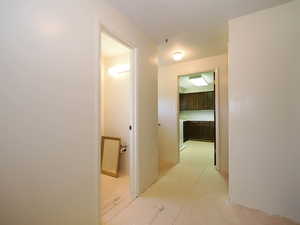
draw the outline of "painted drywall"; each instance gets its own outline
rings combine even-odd
[[[138,69],[137,90],[137,115],[140,122],[135,128],[138,133],[138,141],[139,159],[143,162],[140,166],[139,174],[140,180],[139,187],[141,192],[154,181],[158,173],[158,155],[156,143],[157,125],[157,69],[154,63],[156,49],[154,44],[141,32],[132,25],[127,18],[111,7],[103,0],[74,0],[70,1],[48,0],[41,1],[33,0],[23,1],[12,0],[0,2],[0,25],[1,29],[0,42],[0,99],[1,105],[0,116],[1,120],[0,141],[0,177],[1,181],[0,196],[0,224],[29,225],[98,225],[98,191],[98,181],[99,177],[97,119],[98,104],[97,93],[99,62],[99,27],[101,23],[138,48],[137,71]]]
[[[229,24],[229,69],[230,73],[229,98],[230,109],[229,124],[230,169],[229,173],[230,195],[231,201],[253,208],[263,210],[269,213],[288,217],[300,222],[300,197],[299,193],[300,187],[300,163],[299,138],[300,124],[297,118],[300,112],[299,95],[300,72],[299,68],[300,50],[299,46],[300,34],[299,18],[300,12],[300,1],[293,1],[287,4],[231,20]]]
[[[178,163],[179,159],[178,149],[179,133],[177,125],[178,103],[178,76],[183,75],[201,72],[213,71],[218,67],[219,75],[219,90],[220,112],[219,116],[220,126],[220,168],[222,172],[227,173],[228,163],[228,136],[227,127],[228,117],[227,90],[227,54],[223,54],[218,56],[200,59],[187,62],[173,64],[173,65],[159,67],[158,80],[158,116],[160,125],[159,130],[159,143],[160,161],[164,163]]]
[[[101,86],[103,91],[102,93],[103,95],[101,105],[103,109],[102,119],[102,136],[116,137],[121,138],[121,143],[123,146],[128,145],[128,151],[131,147],[129,141],[129,126],[131,123],[131,118],[132,104],[130,92],[131,90],[131,76],[129,72],[122,73],[117,76],[113,76],[108,72],[109,68],[117,65],[130,64],[130,54],[129,50],[127,54],[103,59],[104,70],[102,74],[102,79]],[[120,154],[120,164],[119,171],[121,175],[129,175],[129,151]]]

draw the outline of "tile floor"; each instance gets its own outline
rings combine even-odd
[[[102,223],[104,223],[110,220],[117,215],[133,201],[133,200],[130,195],[129,184],[129,177],[123,175],[117,178],[112,177],[105,175],[101,175],[101,219]]]
[[[230,204],[228,200],[228,191],[226,179],[215,170],[213,166],[213,143],[188,141],[186,148],[181,153],[181,163],[172,168],[153,185],[147,191],[134,201],[129,204],[112,217],[101,224],[108,225],[291,225],[295,223],[283,218],[268,215],[260,211]]]

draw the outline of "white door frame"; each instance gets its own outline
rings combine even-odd
[[[219,75],[218,68],[214,68],[210,70],[201,71],[189,74],[178,75],[177,78],[177,113],[176,117],[177,127],[177,142],[178,158],[180,162],[180,142],[179,138],[180,138],[179,134],[180,130],[179,117],[180,110],[179,99],[179,81],[180,77],[198,73],[213,72],[214,72],[215,76],[215,121],[215,132],[216,140],[215,138],[216,148],[216,169],[220,171],[220,138],[219,119]]]
[[[99,175],[98,190],[99,191],[98,196],[100,196],[101,174],[101,135],[101,118],[102,114],[101,109],[101,71],[101,34],[104,32],[117,41],[121,43],[127,47],[131,49],[130,70],[130,78],[131,86],[130,90],[131,102],[132,109],[130,111],[130,124],[132,127],[131,132],[128,127],[129,137],[129,147],[127,151],[129,155],[129,168],[130,186],[130,190],[132,198],[133,199],[137,197],[139,193],[139,187],[138,164],[138,159],[137,142],[138,138],[137,129],[138,122],[137,117],[137,65],[138,49],[132,44],[124,39],[119,35],[115,32],[113,32],[105,26],[101,24],[98,35],[98,41],[99,45],[98,52],[98,75],[96,79],[96,97],[98,106],[96,110],[97,120],[98,127],[97,125],[98,156],[99,154],[98,161],[99,159],[98,167],[99,165],[98,171]],[[100,207],[100,201],[99,204]]]

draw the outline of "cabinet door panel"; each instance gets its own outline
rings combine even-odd
[[[184,124],[184,141],[191,140],[213,141],[215,140],[214,121],[185,121]]]
[[[215,102],[214,93],[215,92],[207,92],[207,108],[210,109],[214,109]]]
[[[211,92],[203,92],[182,94],[181,93],[179,98],[180,104],[180,110],[213,110],[214,108],[215,102],[214,95],[214,91],[209,91]]]
[[[179,99],[180,111],[181,111],[185,110],[185,106],[184,95],[182,94],[179,95]]]

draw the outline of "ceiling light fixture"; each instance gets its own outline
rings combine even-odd
[[[124,64],[120,65],[117,65],[112,67],[108,69],[109,74],[113,76],[118,76],[122,73],[128,72],[130,69],[130,68],[129,64]]]
[[[182,52],[176,51],[178,52],[174,52],[172,56],[172,57],[174,61],[178,61],[182,60],[184,55],[183,52]]]
[[[208,83],[205,79],[205,78],[201,76],[199,77],[190,77],[189,79],[192,84],[196,86],[207,86],[208,84]]]

